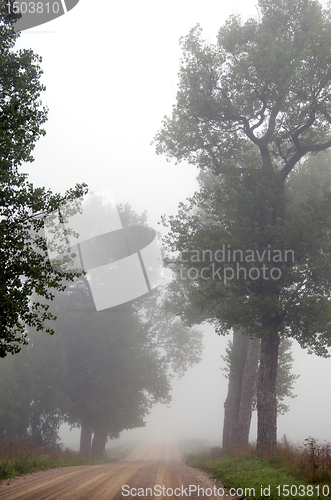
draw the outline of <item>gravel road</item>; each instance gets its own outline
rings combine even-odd
[[[104,500],[141,498],[146,500],[153,499],[179,499],[184,498],[212,500],[223,498],[234,498],[227,495],[223,497],[217,494],[217,488],[222,488],[201,471],[186,466],[181,462],[178,449],[175,445],[147,443],[139,446],[123,461],[104,465],[67,467],[42,471],[3,481],[0,485],[0,499],[9,500]]]

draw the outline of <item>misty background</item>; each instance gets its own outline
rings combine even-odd
[[[214,41],[219,28],[231,14],[241,13],[244,18],[258,15],[254,0],[232,2],[176,0],[164,3],[149,1],[116,3],[101,0],[97,3],[86,0],[80,0],[79,4],[66,15],[45,25],[22,32],[17,47],[30,48],[42,57],[43,81],[47,89],[42,95],[42,103],[49,108],[49,117],[45,127],[47,135],[38,142],[34,152],[35,162],[28,166],[29,181],[63,193],[78,182],[86,182],[92,192],[107,188],[112,190],[117,203],[129,203],[137,213],[147,211],[149,225],[164,234],[166,230],[159,222],[163,214],[175,214],[179,202],[192,195],[197,187],[195,167],[184,164],[176,165],[156,155],[151,142],[161,126],[163,116],[170,113],[176,97],[177,74],[181,55],[179,41],[197,22],[203,27],[204,38]],[[229,337],[218,337],[210,325],[203,327],[205,347],[201,363],[190,369],[182,379],[173,384],[173,401],[168,405],[156,405],[147,419],[147,427],[121,433],[123,439],[168,438],[182,439],[195,438],[207,439],[216,445],[222,443],[223,407],[227,392],[227,381],[221,369],[224,365],[223,358]],[[294,342],[293,347],[293,373],[300,375],[294,386],[295,399],[284,402],[290,405],[290,412],[278,418],[278,440],[284,434],[294,442],[301,442],[309,436],[322,440],[331,441],[329,418],[331,411],[331,399],[324,398],[331,376],[331,360],[309,355]],[[77,429],[62,428],[60,435],[65,445],[78,446],[79,434]],[[252,420],[251,440],[256,438],[256,420]]]

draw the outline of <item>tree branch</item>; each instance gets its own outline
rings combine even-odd
[[[301,146],[290,159],[279,173],[279,180],[283,183],[288,175],[294,167],[297,162],[305,155],[310,152],[314,152],[313,153],[322,151],[331,147],[331,139],[323,143],[317,144],[309,146]]]

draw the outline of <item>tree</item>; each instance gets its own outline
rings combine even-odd
[[[223,436],[222,445],[224,449],[226,449],[240,443],[238,439],[238,434],[239,416],[241,404],[241,397],[243,393],[243,379],[246,363],[249,339],[242,330],[234,330],[233,335],[233,342],[231,347],[231,351],[228,351],[228,376],[229,380],[227,397],[224,404],[224,413]],[[254,387],[254,382],[250,387],[250,388]],[[256,370],[256,365],[252,368]]]
[[[64,352],[57,336],[46,336],[41,332],[29,332],[29,344],[23,346],[21,351],[16,357],[8,356],[0,363],[0,375],[3,382],[0,394],[1,407],[0,416],[0,436],[30,436],[37,445],[55,445],[58,441],[58,431],[63,419],[61,412],[69,403],[62,391],[67,370]]]
[[[330,9],[325,9],[315,0],[259,0],[260,18],[242,22],[239,16],[232,16],[220,30],[216,45],[204,43],[200,27],[195,27],[182,42],[183,52],[177,101],[171,117],[165,119],[156,139],[158,153],[165,153],[179,161],[185,159],[199,168],[214,172],[216,185],[224,182],[239,194],[234,200],[237,205],[236,218],[229,221],[231,249],[278,252],[294,251],[295,262],[282,262],[280,266],[281,279],[252,279],[252,265],[245,264],[247,279],[237,280],[212,297],[227,306],[218,308],[218,316],[227,328],[240,324],[250,334],[261,337],[261,351],[258,390],[258,426],[257,453],[262,454],[276,446],[276,378],[279,339],[283,336],[294,336],[303,345],[324,356],[330,343],[330,304],[329,257],[307,234],[307,228],[314,217],[322,217],[322,224],[329,224],[326,209],[330,201],[325,194],[323,210],[320,201],[305,230],[300,226],[306,238],[304,242],[288,212],[289,201],[286,190],[287,177],[304,157],[331,147],[330,122],[330,98],[331,82],[329,45],[331,36]],[[317,226],[311,228],[317,237]],[[325,274],[320,273],[323,265]]]
[[[169,402],[170,379],[171,375],[184,373],[188,367],[200,360],[201,344],[201,335],[197,330],[185,328],[177,317],[164,310],[162,294],[157,289],[134,301],[99,312],[94,311],[92,298],[82,280],[80,286],[76,285],[69,290],[69,295],[63,295],[55,302],[57,319],[57,334],[61,336],[67,357],[68,371],[64,392],[71,403],[66,419],[71,425],[81,425],[81,453],[89,455],[99,456],[104,450],[107,438],[116,438],[123,430],[145,425],[143,418],[155,402]],[[146,215],[139,217],[127,206],[119,206],[120,216],[124,227],[133,224],[146,225]],[[91,207],[93,212],[99,200],[94,200]],[[107,211],[105,205],[102,210]]]
[[[58,290],[64,287],[64,279],[71,280],[80,273],[66,272],[57,272],[52,268],[47,255],[46,243],[42,232],[46,216],[56,210],[66,201],[79,199],[87,191],[84,184],[78,185],[61,196],[43,188],[35,188],[27,179],[27,174],[20,172],[19,167],[25,163],[33,161],[32,152],[36,142],[45,132],[42,127],[47,118],[47,109],[42,107],[39,98],[44,88],[40,81],[42,72],[40,66],[41,59],[30,50],[14,51],[14,45],[18,35],[12,27],[17,15],[8,15],[6,4],[1,1],[0,8],[0,197],[0,357],[4,357],[8,352],[17,353],[26,341],[26,326],[32,326],[52,333],[52,327],[45,328],[45,322],[52,317],[46,305],[37,299],[33,301],[31,297],[36,293],[39,297],[52,298],[52,289]]]
[[[229,312],[233,289],[226,296],[226,287],[232,283],[230,276],[227,284],[221,279],[215,280],[210,279],[213,272],[220,270],[224,272],[227,263],[220,263],[221,257],[227,256],[227,243],[232,248],[238,248],[238,238],[234,239],[230,230],[229,207],[233,202],[236,193],[229,189],[212,176],[205,174],[199,178],[203,189],[192,198],[187,206],[182,204],[178,216],[168,219],[172,229],[168,242],[171,249],[181,250],[181,256],[170,261],[178,279],[171,284],[172,293],[175,297],[172,302],[175,312],[181,311],[190,324],[204,320],[214,322],[221,333],[225,333],[225,328],[217,323],[217,318],[225,318]],[[315,158],[311,158],[298,166],[296,171],[292,173],[286,187],[291,201],[288,205],[284,237],[294,236],[289,248],[294,248],[297,259],[293,266],[293,274],[286,277],[293,289],[314,286],[313,293],[329,279],[329,256],[328,252],[330,228],[329,212],[330,204],[330,154],[322,153]],[[251,411],[252,383],[256,373],[254,366],[257,362],[255,341],[252,328],[250,335],[249,351],[253,358],[244,366],[244,362],[235,364],[229,385],[228,399],[225,407],[224,430],[224,446],[246,442],[248,438]],[[311,311],[300,295],[296,297],[296,307],[300,307],[303,320],[299,329],[294,325],[293,330],[288,332],[300,342],[303,347],[308,347],[311,340],[322,355],[325,338],[320,346],[318,338],[323,338],[318,331],[315,324],[310,324],[307,316]],[[248,340],[243,339],[241,334],[236,335],[240,337],[234,341],[235,357],[246,359]],[[326,306],[319,318],[319,327],[327,326],[328,311]],[[247,263],[240,262],[242,283],[248,290],[254,291],[243,278],[243,272],[247,270]],[[240,312],[241,304],[239,300],[234,308],[233,325]],[[293,302],[289,301],[287,306],[288,312],[294,316],[294,322],[298,319],[296,312],[291,309]],[[279,366],[287,356],[282,353],[277,361]],[[242,226],[241,232],[248,241],[249,235]],[[250,208],[246,206],[241,216],[245,223],[245,210]],[[292,379],[288,376],[286,380],[290,384]],[[246,403],[240,398],[244,394]],[[287,299],[285,288],[283,297]],[[276,391],[281,394],[279,385]],[[261,256],[266,250],[260,251]],[[288,314],[288,321],[292,320]],[[238,285],[238,280],[233,284]]]
[[[81,278],[54,299],[52,307],[56,309],[55,337],[47,337],[35,331],[29,330],[29,343],[15,359],[13,383],[17,384],[12,390],[3,395],[3,405],[8,399],[8,407],[14,399],[16,405],[11,412],[16,420],[22,415],[23,424],[19,427],[0,419],[0,428],[3,434],[14,433],[21,435],[30,434],[38,444],[54,444],[57,440],[57,432],[62,421],[81,428],[80,450],[83,455],[98,457],[102,455],[107,439],[117,438],[123,430],[145,426],[144,418],[155,402],[169,403],[170,380],[174,374],[181,374],[191,365],[200,360],[201,344],[201,335],[197,330],[184,328],[180,321],[164,311],[157,290],[149,296],[137,300],[123,307],[117,306],[107,310],[96,312],[85,278]],[[11,364],[9,359],[2,367],[3,376],[7,378]]]
[[[255,255],[253,261],[228,262],[227,257],[228,248],[237,250],[246,240],[247,255],[251,256],[253,228],[246,221],[245,217],[251,208],[247,204],[231,222],[228,205],[224,210],[223,186],[219,186],[215,179],[212,191],[205,181],[202,191],[196,194],[187,206],[182,205],[178,215],[169,219],[172,230],[169,235],[169,248],[181,252],[170,264],[178,278],[172,285],[176,312],[181,309],[187,320],[194,322],[203,319],[214,323],[219,333],[226,333],[228,328],[243,325],[250,336],[260,338],[261,334],[258,322],[248,323],[249,314],[258,312],[257,305],[264,311],[269,302],[261,297],[261,305],[254,299],[262,280],[254,279],[256,275],[248,279],[251,269],[262,274],[262,270],[256,267],[260,261]],[[308,196],[304,197],[295,192],[295,185],[286,186],[292,201],[288,205],[283,230],[283,238],[279,240],[279,248],[284,248],[283,256],[287,247],[293,249],[297,259],[273,264],[265,263],[269,268],[276,264],[282,278],[277,281],[282,287],[282,310],[286,316],[287,325],[291,325],[282,336],[291,336],[297,339],[303,347],[311,348],[323,355],[328,344],[329,308],[327,297],[330,275],[329,245],[328,241],[330,226],[330,180],[325,173],[321,176],[317,171],[323,181],[324,189],[316,190],[308,190]],[[227,270],[235,269],[236,264],[240,266],[240,274],[235,280]],[[296,184],[298,184],[306,166],[302,165],[297,175]],[[262,244],[259,249],[259,255],[268,254],[268,245],[263,249]],[[307,175],[307,186],[314,175]],[[234,418],[230,415],[227,422],[234,423]],[[323,309],[319,309],[319,300],[323,302]],[[200,314],[193,314],[194,309],[198,309]],[[295,299],[296,309],[292,308]],[[237,220],[243,223],[237,225]],[[264,286],[262,292],[268,289]],[[225,261],[221,262],[223,256]]]
[[[103,453],[107,439],[117,438],[122,430],[145,426],[144,418],[155,402],[169,402],[170,379],[176,374],[181,375],[190,366],[200,360],[201,345],[201,333],[194,329],[185,328],[180,321],[163,308],[163,293],[158,289],[134,301],[97,312],[89,288],[87,279],[82,277],[66,288],[65,292],[57,293],[50,309],[57,318],[55,322],[55,334],[52,339],[29,328],[29,343],[17,357],[15,368],[15,379],[18,383],[8,396],[8,406],[13,399],[20,405],[25,424],[18,429],[16,433],[29,432],[37,443],[55,443],[60,422],[65,422],[81,428],[81,454],[99,456]],[[129,206],[118,206],[124,227],[131,224],[145,225],[146,221],[145,215],[139,216],[133,212]],[[112,208],[93,196],[88,203],[87,209],[93,214],[97,208],[102,222]],[[3,433],[8,433],[8,422],[0,419]],[[19,380],[23,380],[21,393]],[[16,429],[12,425],[11,432]]]
[[[144,425],[143,417],[155,401],[168,402],[169,383],[165,375],[165,364],[153,348],[146,343],[146,332],[142,327],[138,314],[132,306],[124,308],[120,306],[99,312],[93,311],[93,302],[87,288],[81,282],[79,288],[73,288],[55,302],[57,318],[56,327],[56,335],[60,337],[62,347],[65,351],[67,363],[67,373],[63,392],[70,402],[65,418],[68,423],[81,427],[81,454],[90,455],[92,434],[94,433],[93,453],[98,455],[104,447],[107,438],[116,438],[122,430]]]
[[[238,445],[248,445],[252,411],[256,410],[257,399],[256,397],[257,389],[258,359],[260,342],[258,338],[249,338],[244,332],[238,331],[233,331],[233,343],[229,342],[226,355],[222,357],[226,364],[224,370],[227,378],[229,378],[228,393],[226,401],[224,405],[225,409],[223,432],[223,448],[229,448]],[[289,339],[283,338],[280,343],[279,350],[276,387],[277,409],[277,414],[283,414],[290,409],[283,402],[286,397],[294,398],[293,392],[293,385],[298,376],[291,373],[293,358],[290,351],[291,343]]]

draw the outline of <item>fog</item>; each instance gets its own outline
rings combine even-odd
[[[173,401],[168,408],[159,407],[154,409],[149,417],[147,426],[143,429],[123,432],[123,438],[165,436],[175,439],[190,439],[199,438],[218,445],[222,443],[223,415],[223,407],[227,392],[227,381],[221,368],[226,365],[221,357],[224,353],[229,337],[218,337],[210,326],[205,331],[205,349],[203,361],[189,372],[184,379],[175,384],[173,394]],[[286,433],[287,438],[295,443],[301,443],[310,436],[323,440],[331,441],[331,431],[329,417],[331,413],[331,402],[326,390],[326,397],[320,396],[324,391],[323,386],[328,386],[331,374],[330,360],[318,358],[319,357],[305,353],[296,342],[293,346],[293,373],[301,375],[295,383],[294,390],[295,398],[284,401],[290,406],[290,412],[278,417],[278,440]],[[256,412],[254,412],[251,427],[250,438],[253,442],[256,438]]]
[[[206,324],[203,328],[205,346],[202,361],[189,370],[184,377],[173,384],[172,400],[169,405],[156,405],[146,419],[146,427],[122,432],[120,439],[108,444],[112,446],[118,443],[147,440],[168,441],[201,439],[212,445],[221,445],[224,413],[223,405],[227,394],[227,380],[223,370],[225,363],[222,358],[231,335],[223,337],[216,335],[212,326]],[[292,399],[287,398],[284,402],[291,407],[287,414],[278,416],[278,440],[286,435],[287,439],[297,444],[302,444],[304,440],[310,436],[319,440],[331,442],[331,430],[329,422],[331,411],[331,400],[328,396],[328,386],[331,375],[330,360],[311,355],[301,349],[297,342],[293,342],[292,351],[294,359],[292,372],[301,376],[296,380],[293,391],[296,397]],[[61,428],[60,436],[65,445],[79,449],[79,429],[71,429],[66,425]],[[250,441],[256,440],[256,410],[252,417]]]
[[[245,16],[256,15],[255,1],[235,2],[176,0],[161,4],[151,1],[113,3],[106,0],[99,0],[98,7],[88,0],[80,0],[78,6],[64,16],[45,25],[23,32],[18,43],[18,47],[31,48],[42,56],[43,80],[47,88],[42,97],[43,104],[49,107],[49,119],[45,126],[47,135],[38,142],[34,152],[35,162],[27,167],[31,182],[63,192],[77,182],[86,182],[94,192],[107,187],[112,190],[117,203],[129,203],[136,212],[147,211],[149,225],[164,233],[164,229],[159,223],[162,214],[175,214],[179,202],[192,195],[197,186],[195,169],[185,164],[177,165],[157,156],[150,143],[160,127],[163,116],[169,113],[175,100],[180,55],[179,38],[185,35],[198,21],[203,28],[205,37],[213,41],[219,27],[231,13],[241,13]],[[221,358],[230,337],[218,337],[211,326],[205,324],[203,328],[205,345],[202,363],[190,369],[184,377],[173,384],[173,401],[168,405],[158,405],[151,411],[145,428],[122,432],[122,439],[169,438],[183,439],[200,438],[216,444],[222,443],[223,406],[227,391],[227,381],[221,369],[224,364]],[[331,361],[309,355],[294,343],[293,348],[294,362],[292,371],[300,376],[293,389],[297,397],[289,402],[292,409],[278,420],[278,438],[285,434],[291,441],[300,442],[309,436],[331,442],[329,383],[331,375]],[[61,436],[65,444],[75,445],[78,441],[78,432],[62,428]],[[256,439],[256,419],[252,421],[251,440]]]

